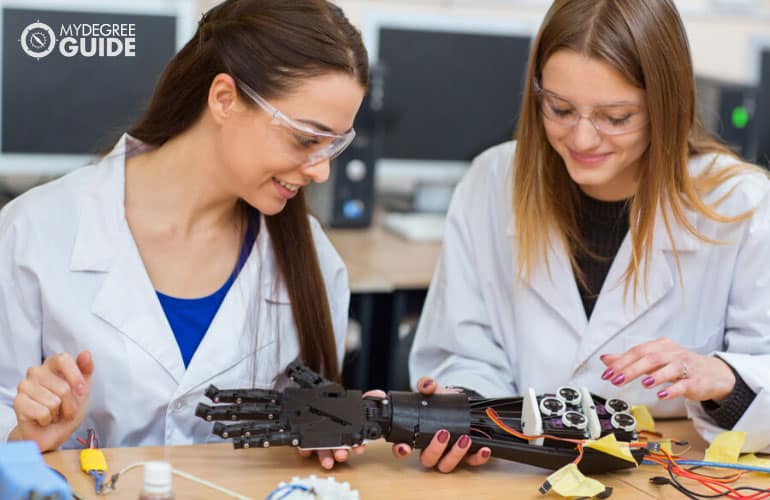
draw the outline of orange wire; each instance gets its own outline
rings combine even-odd
[[[487,416],[499,427],[504,431],[521,439],[526,440],[545,438],[577,444],[581,444],[585,441],[583,440],[564,438],[546,434],[536,435],[526,435],[510,427],[502,421],[496,411],[490,407],[486,409]]]
[[[724,493],[728,498],[735,499],[748,499],[757,500],[770,497],[770,493],[766,492],[756,492],[746,496],[728,485],[727,483],[733,482],[742,477],[747,471],[741,471],[724,478],[711,478],[686,469],[679,465],[675,458],[665,450],[660,450],[666,459],[661,458],[659,454],[647,454],[646,458],[670,470],[674,475],[690,479],[700,483],[703,486],[717,493]]]

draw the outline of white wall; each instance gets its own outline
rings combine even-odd
[[[685,22],[691,44],[695,68],[698,74],[742,82],[753,81],[756,77],[756,46],[759,42],[770,48],[770,0],[675,0]],[[458,19],[491,19],[497,22],[530,23],[536,28],[551,2],[547,0],[337,0],[355,25],[361,26],[365,24],[368,13],[375,11],[437,16]],[[214,0],[200,0],[201,9],[205,10],[218,2]]]

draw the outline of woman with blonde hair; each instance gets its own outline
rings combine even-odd
[[[684,27],[672,0],[556,0],[549,9],[531,50],[516,141],[496,146],[480,155],[456,190],[449,211],[443,249],[417,331],[410,362],[413,385],[426,394],[454,385],[490,397],[518,394],[530,387],[543,394],[563,385],[584,386],[595,393],[647,405],[656,417],[690,416],[707,440],[726,428],[746,431],[745,451],[766,450],[770,444],[767,420],[770,407],[770,267],[764,264],[770,253],[770,183],[760,169],[746,164],[702,130],[696,117],[693,69]],[[446,431],[440,431],[422,455],[422,463],[448,473],[465,457],[474,436],[463,436],[451,445]],[[483,448],[465,459],[472,464],[483,464],[491,452]],[[410,448],[403,444],[394,446],[396,456],[408,455]]]

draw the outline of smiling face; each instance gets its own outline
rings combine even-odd
[[[268,105],[279,111],[284,117],[274,115],[253,102],[245,95],[239,96],[232,104],[232,109],[220,122],[215,143],[217,157],[221,159],[222,175],[230,189],[239,197],[266,215],[279,213],[302,187],[312,182],[324,182],[329,178],[330,159],[317,159],[319,150],[329,146],[332,139],[324,135],[343,135],[351,130],[354,118],[363,98],[364,90],[353,76],[340,73],[332,73],[305,80],[288,95],[270,100]],[[217,101],[216,85],[216,80],[212,85],[212,100]],[[232,81],[224,79],[225,92]],[[290,122],[300,127],[291,127]],[[313,131],[322,132],[314,136]]]
[[[540,84],[544,128],[548,141],[561,157],[571,178],[588,195],[600,200],[619,200],[628,198],[635,194],[641,158],[649,146],[650,138],[645,101],[645,91],[632,85],[615,69],[603,62],[569,50],[562,50],[553,54],[543,66]]]

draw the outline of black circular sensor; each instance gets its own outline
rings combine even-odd
[[[562,417],[562,421],[566,427],[580,429],[584,429],[587,425],[587,420],[584,415],[574,411],[567,411]]]
[[[611,423],[614,428],[626,431],[633,431],[635,427],[636,421],[634,417],[630,413],[624,412],[619,412],[614,414],[611,419]]]
[[[625,401],[620,399],[610,399],[605,403],[605,407],[608,413],[613,414],[620,412],[627,412],[630,408],[629,404]]]
[[[541,412],[546,416],[560,416],[564,413],[565,405],[563,401],[555,397],[549,397],[545,397],[541,400],[540,405]]]
[[[559,388],[557,392],[557,397],[562,399],[569,404],[579,404],[581,397],[580,392],[576,389],[572,387],[565,386]]]

